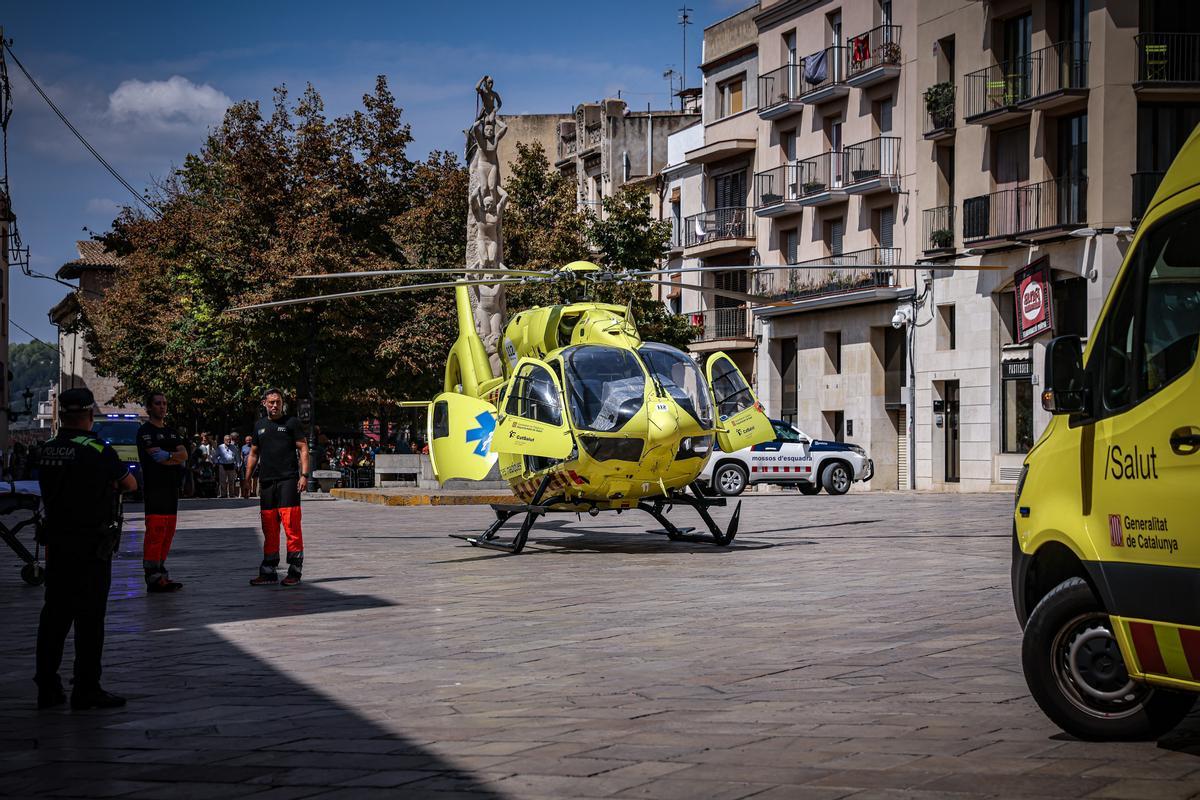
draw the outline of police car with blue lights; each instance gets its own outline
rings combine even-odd
[[[830,495],[844,495],[855,481],[867,481],[873,476],[873,462],[859,445],[812,439],[785,421],[771,420],[775,433],[774,440],[730,453],[715,450],[698,479],[711,493],[732,496],[740,495],[749,485],[765,483],[796,487],[802,494],[815,495],[823,489]]]
[[[136,435],[145,418],[132,413],[111,413],[96,418],[93,424],[93,433],[100,439],[113,447],[120,459],[124,462],[136,479],[138,484],[134,498],[140,498],[142,487],[142,477],[137,446]]]

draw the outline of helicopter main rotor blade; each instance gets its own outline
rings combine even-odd
[[[401,269],[370,271],[363,271],[301,275],[291,275],[290,278],[301,280],[314,280],[338,278],[368,277],[396,275],[431,274],[485,274],[504,275],[522,277],[550,277],[553,273],[546,271],[520,270],[504,268],[473,268],[433,268]]]
[[[786,306],[793,305],[792,301],[778,298],[752,294],[731,290],[706,287],[694,287],[686,286],[677,282],[655,280],[644,278],[638,278],[625,281],[613,281],[616,283],[661,285],[679,288],[689,288],[693,290],[698,290],[756,305],[767,306]]]
[[[511,279],[475,280],[404,285],[306,297],[248,305],[227,309],[222,313],[231,313],[243,311],[287,306],[322,301],[385,294],[457,287],[461,285],[470,286],[520,284],[527,282],[522,277]]]
[[[827,262],[812,262],[801,264],[747,265],[686,267],[672,269],[646,270],[626,273],[637,277],[683,273],[696,273],[734,271],[803,270],[860,269],[934,270],[967,272],[972,271],[1008,270],[1008,266],[991,264],[966,266],[917,264],[874,264],[846,262],[842,263],[831,260]]]

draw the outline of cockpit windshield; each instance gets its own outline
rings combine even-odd
[[[587,430],[605,432],[618,431],[644,406],[645,376],[641,365],[632,352],[620,348],[589,345],[567,348],[563,355],[566,377],[566,389],[572,416],[577,427]]]
[[[678,349],[659,343],[646,343],[641,346],[638,351],[652,374],[671,398],[704,428],[711,428],[713,424],[713,413],[708,388],[699,368],[692,358]]]

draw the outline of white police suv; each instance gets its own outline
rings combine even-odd
[[[766,483],[795,486],[804,494],[816,494],[823,488],[831,495],[845,495],[853,482],[869,480],[873,474],[873,462],[859,445],[812,439],[786,422],[771,419],[775,434],[774,440],[727,454],[716,448],[698,479],[713,492],[728,496],[740,495],[749,484]]]

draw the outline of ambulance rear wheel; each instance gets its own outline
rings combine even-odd
[[[719,466],[713,474],[712,484],[722,496],[737,496],[743,493],[747,485],[748,475],[744,467],[737,463],[729,462]]]
[[[797,485],[799,490],[802,494],[810,496],[819,494],[821,487],[815,483],[801,483]]]
[[[1071,578],[1056,586],[1037,604],[1025,628],[1021,659],[1029,690],[1044,713],[1063,730],[1084,740],[1132,740],[1157,738],[1176,726],[1191,709],[1196,699],[1195,694],[1175,692],[1130,680],[1109,616],[1084,579]]]

